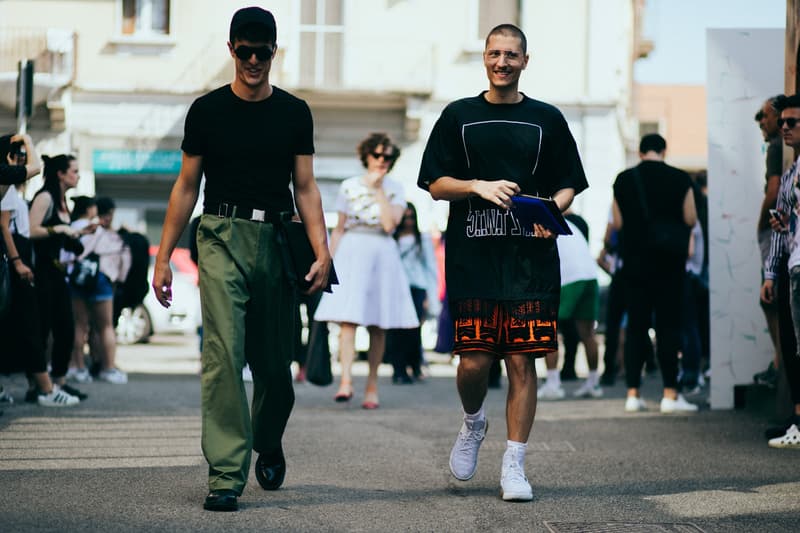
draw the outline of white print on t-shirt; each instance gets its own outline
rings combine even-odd
[[[532,237],[534,233],[532,228],[524,228],[510,210],[495,208],[486,208],[482,209],[470,210],[466,217],[465,230],[467,238],[474,238],[494,236],[507,236],[505,235]]]
[[[534,128],[538,131],[533,132],[534,137],[526,142],[532,141],[537,145],[536,152],[536,157],[531,174],[534,175],[539,161],[539,156],[541,152],[542,136],[542,128],[540,125],[527,122],[503,120],[490,120],[486,121],[482,121],[469,123],[465,123],[462,127],[461,136],[466,158],[467,168],[471,168],[468,146],[467,133],[467,128],[471,127],[501,124],[506,124],[517,125]],[[526,134],[522,130],[514,134],[519,137],[525,137]]]

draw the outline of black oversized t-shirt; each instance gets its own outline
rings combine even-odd
[[[482,94],[448,104],[434,127],[423,155],[418,185],[426,190],[434,180],[444,176],[465,180],[508,180],[518,183],[522,193],[547,197],[564,188],[574,188],[577,194],[588,186],[575,142],[561,112],[553,106],[527,97],[517,104],[491,104]],[[523,235],[524,231],[511,213],[478,197],[451,202],[446,237],[446,279],[450,301],[477,299],[507,302],[544,301],[557,305],[560,292],[559,259],[555,240],[534,238]]]
[[[314,154],[312,117],[306,102],[274,86],[270,97],[257,102],[245,101],[236,96],[228,84],[195,100],[187,114],[182,150],[188,154],[203,156],[202,169],[206,177],[205,205],[214,205],[224,202],[234,205],[276,211],[293,211],[292,195],[289,186],[292,178],[296,155]]]
[[[619,207],[623,223],[623,234],[621,252],[623,271],[626,275],[639,277],[652,276],[656,273],[680,273],[684,271],[686,256],[675,256],[668,253],[654,250],[647,244],[647,225],[642,207],[641,195],[636,187],[636,175],[630,168],[618,175],[613,186],[614,197]],[[691,177],[685,172],[660,161],[644,160],[637,167],[642,190],[647,203],[647,220],[673,224],[675,228],[685,228],[687,243],[690,228],[684,225],[683,207],[686,194],[692,187]]]

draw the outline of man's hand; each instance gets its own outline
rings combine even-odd
[[[328,279],[330,272],[331,258],[329,254],[326,254],[326,257],[318,258],[311,266],[309,271],[304,278],[307,282],[311,282],[311,285],[305,294],[312,294],[324,289],[327,285]]]
[[[774,300],[774,281],[770,279],[766,279],[763,283],[760,292],[760,297],[762,301],[767,304],[772,304]]]
[[[154,271],[152,285],[155,295],[159,303],[166,308],[170,308],[172,297],[171,285],[172,281],[172,272],[169,266],[169,262],[157,261],[154,266]]]
[[[514,182],[505,180],[493,181],[476,180],[473,189],[478,196],[490,202],[506,209],[510,209],[512,205],[511,197],[520,192],[520,188],[518,184]]]
[[[552,239],[556,239],[558,235],[543,226],[539,224],[533,224],[534,232],[534,237],[539,238]]]
[[[773,216],[772,213],[770,214],[769,221],[771,227],[773,231],[779,232],[783,232],[788,231],[789,214],[784,214],[780,211],[776,210],[773,212],[777,213],[777,216]]]

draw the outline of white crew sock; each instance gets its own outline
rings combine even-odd
[[[556,369],[552,370],[547,370],[547,374],[546,383],[547,386],[556,387],[560,387],[561,383],[559,370]]]
[[[587,381],[593,387],[598,385],[599,381],[598,375],[598,371],[596,370],[590,370],[588,374]]]
[[[507,448],[503,458],[503,462],[504,466],[508,464],[512,461],[521,467],[524,466],[525,455],[527,447],[527,443],[520,442],[509,440],[507,440]]]
[[[484,407],[482,404],[480,408],[476,413],[471,414],[464,412],[464,420],[472,422],[485,419],[485,414]]]

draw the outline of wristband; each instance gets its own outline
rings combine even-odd
[[[48,234],[49,235],[53,235],[55,232],[53,227],[52,226],[48,226],[47,225],[46,230]]]
[[[15,261],[21,260],[20,256],[16,256],[8,258],[8,263],[12,263]]]

